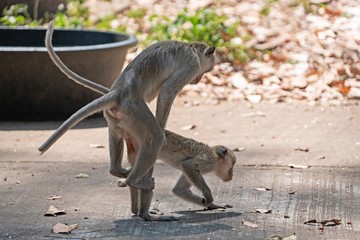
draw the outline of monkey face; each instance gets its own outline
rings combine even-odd
[[[196,51],[200,61],[200,79],[197,79],[196,77],[197,82],[200,81],[202,75],[207,72],[211,70],[214,67],[215,63],[215,47],[211,47],[204,43],[192,43],[192,46],[195,50]],[[195,81],[196,80],[192,81],[195,82]]]
[[[212,148],[215,150],[215,151],[218,157],[217,163],[215,169],[215,174],[221,179],[225,182],[232,180],[233,176],[233,168],[236,162],[236,157],[234,153],[228,148],[224,146],[216,146]]]

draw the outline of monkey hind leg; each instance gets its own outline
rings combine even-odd
[[[110,169],[109,171],[111,175],[122,178],[126,178],[129,174],[130,173],[130,169],[123,168],[122,165],[122,161],[124,149],[124,141],[121,137],[111,125],[109,123],[109,143],[110,163]]]
[[[139,217],[146,221],[177,221],[180,219],[174,216],[156,215],[150,214],[150,206],[153,195],[153,191],[151,190],[141,190],[140,193],[140,204]]]
[[[151,170],[156,161],[157,155],[162,145],[164,139],[161,134],[158,140],[153,140],[151,146],[150,144],[146,144],[139,149],[135,163],[128,177],[127,178],[126,183],[130,186],[136,188],[140,190],[150,190],[154,189],[155,185],[154,179],[151,174],[146,173]]]
[[[138,215],[139,211],[139,203],[140,205],[139,198],[139,190],[135,189],[131,187],[129,187],[131,200],[131,211],[134,215]]]
[[[132,121],[127,121],[127,125],[131,131],[130,135],[134,137],[138,147],[136,151],[136,159],[133,167],[128,177],[126,183],[130,186],[142,190],[150,190],[154,189],[155,185],[154,179],[151,176],[151,170],[155,163],[159,152],[165,140],[165,136],[157,121],[148,108],[145,102],[141,101],[137,101],[135,107],[133,108],[133,112],[129,111],[127,113]]]

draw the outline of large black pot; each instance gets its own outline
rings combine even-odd
[[[54,64],[50,58],[44,45],[46,29],[20,28],[13,29],[0,27],[0,120],[41,120],[64,119],[92,100],[101,95],[77,84],[65,76]],[[119,33],[85,30],[61,30],[55,29],[53,37],[53,43],[56,51],[64,63],[72,70],[82,76],[93,81],[109,87],[121,72],[128,49],[138,43],[134,37]]]

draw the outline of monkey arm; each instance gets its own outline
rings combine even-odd
[[[201,198],[201,202],[200,204],[197,200],[197,203],[203,206],[207,206],[213,202],[213,198],[211,190],[207,184],[206,183],[198,168],[198,165],[195,158],[191,158],[187,160],[180,163],[180,166],[185,176],[185,180],[189,181],[190,183],[190,187],[188,187],[188,189],[187,194],[191,194],[195,196],[197,196],[189,190],[192,184],[193,185],[201,191],[204,197],[205,198]]]
[[[163,83],[160,89],[159,94],[157,99],[156,114],[156,118],[161,128],[164,129],[174,100],[177,95],[182,89],[185,85],[191,82],[197,75],[200,67],[196,64],[190,64],[187,69],[183,71],[179,69],[167,79]]]
[[[161,128],[164,129],[170,112],[172,104],[176,96],[177,92],[175,91],[169,91],[170,85],[169,87],[165,86],[163,86],[160,90],[157,100],[156,111],[156,118]],[[166,85],[166,82],[163,84]]]
[[[172,191],[175,195],[187,201],[194,203],[198,205],[204,206],[204,198],[195,193],[193,193],[190,189],[190,187],[193,185],[186,179],[185,175],[182,174],[176,184]]]

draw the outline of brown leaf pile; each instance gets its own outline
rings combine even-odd
[[[202,8],[214,8],[220,13],[224,13],[232,20],[240,22],[238,29],[242,36],[252,36],[242,40],[248,49],[252,49],[257,58],[241,65],[235,65],[227,62],[218,64],[211,72],[205,75],[199,84],[186,86],[181,95],[196,95],[202,97],[201,103],[210,104],[217,104],[224,101],[228,102],[245,101],[256,103],[261,101],[280,102],[306,101],[310,104],[332,104],[337,105],[349,102],[354,99],[360,99],[360,13],[357,0],[348,0],[300,1],[290,0],[268,1],[239,1],[235,0],[223,1],[208,0],[204,1],[176,1],[177,7],[173,7],[173,1],[139,1],[130,8],[149,8],[148,13],[165,12],[170,16],[175,16],[183,7],[187,7],[191,10]],[[268,13],[263,15],[263,10],[268,8]],[[134,55],[129,55],[131,59]]]

